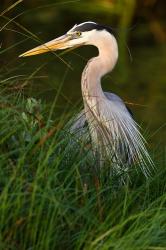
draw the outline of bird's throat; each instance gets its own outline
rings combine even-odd
[[[116,64],[118,56],[118,48],[116,40],[113,36],[106,33],[102,34],[101,32],[102,38],[100,39],[96,39],[93,43],[93,45],[97,47],[99,52],[98,56],[93,58],[89,60],[83,71],[82,76],[81,85],[84,104],[87,103],[88,105],[92,105],[94,106],[97,101],[99,101],[105,97],[101,87],[101,78],[106,74],[112,70]]]
[[[106,98],[103,91],[101,87],[101,78],[106,74],[112,70],[116,64],[118,57],[118,48],[117,43],[115,37],[110,34],[106,32],[100,32],[102,33],[98,33],[97,37],[92,41],[91,45],[93,45],[97,47],[99,52],[98,56],[93,58],[89,60],[83,71],[82,76],[81,84],[83,100],[84,104],[85,112],[87,113],[86,116],[92,116],[89,114],[93,112],[93,116],[95,116],[100,117],[100,113],[101,107]],[[88,117],[87,118],[89,121]]]

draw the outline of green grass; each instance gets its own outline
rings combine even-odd
[[[47,107],[33,99],[27,99],[20,95],[8,94],[2,88],[0,98],[0,204],[0,250],[12,249],[23,250],[84,249],[143,250],[161,250],[166,249],[166,193],[166,171],[162,163],[158,163],[156,173],[148,180],[139,172],[131,171],[130,180],[124,185],[119,185],[118,178],[111,179],[101,178],[98,184],[95,179],[93,169],[87,157],[87,152],[80,147],[76,150],[70,151],[71,138],[63,128],[68,118],[63,114],[59,117],[52,116],[54,107],[48,111]]]

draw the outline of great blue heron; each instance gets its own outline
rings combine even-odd
[[[154,166],[145,146],[145,140],[139,131],[138,126],[125,104],[120,97],[115,94],[102,91],[101,84],[101,78],[113,69],[118,59],[118,48],[116,39],[112,33],[112,29],[106,26],[101,25],[94,22],[85,22],[78,25],[76,25],[65,34],[59,37],[24,53],[20,57],[32,56],[50,51],[54,51],[59,50],[86,45],[93,45],[97,47],[99,52],[98,56],[91,58],[88,62],[82,73],[81,86],[84,105],[84,109],[75,119],[75,121],[71,128],[72,133],[73,132],[84,128],[86,122],[87,122],[93,150],[94,154],[99,156],[101,165],[106,160],[110,160],[114,168],[126,169],[129,165],[138,164],[141,168],[144,174],[148,176],[150,171],[148,167]]]

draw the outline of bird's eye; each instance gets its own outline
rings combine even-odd
[[[80,37],[82,34],[82,32],[78,31],[76,33],[77,37]]]

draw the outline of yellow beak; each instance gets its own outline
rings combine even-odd
[[[42,45],[36,47],[18,56],[20,57],[24,57],[40,54],[45,53],[50,51],[54,51],[60,49],[65,49],[69,47],[68,42],[71,38],[70,35],[64,35],[60,37],[50,41]]]

